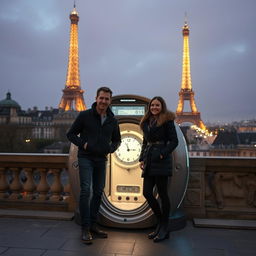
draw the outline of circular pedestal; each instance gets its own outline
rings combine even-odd
[[[182,208],[178,208],[172,215],[170,219],[169,220],[169,229],[170,231],[174,231],[182,229],[186,226],[187,220],[187,216],[185,214],[183,209]]]

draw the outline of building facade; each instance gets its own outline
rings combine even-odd
[[[58,142],[67,143],[66,134],[67,130],[71,125],[78,113],[77,111],[63,111],[59,109],[51,108],[47,108],[44,110],[39,110],[35,107],[26,111],[21,109],[21,106],[16,101],[11,98],[11,93],[8,92],[5,99],[0,101],[0,130],[2,139],[0,141],[0,152],[44,152],[44,148],[50,144]],[[62,147],[57,153],[61,153]],[[55,152],[59,150],[55,150]]]

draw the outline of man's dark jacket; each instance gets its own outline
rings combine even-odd
[[[107,154],[112,153],[117,149],[121,142],[120,130],[117,120],[109,107],[107,110],[107,115],[106,119],[102,125],[101,122],[101,117],[98,113],[96,109],[96,101],[90,109],[80,112],[70,129],[67,133],[67,138],[74,144],[78,147],[78,157],[87,157],[93,160],[97,160],[106,159]],[[85,151],[84,149],[85,143],[88,143]],[[80,134],[80,136],[77,135]]]

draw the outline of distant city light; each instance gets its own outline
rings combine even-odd
[[[209,130],[205,129],[201,129],[201,128],[195,125],[192,125],[191,128],[192,129],[196,131],[200,136],[204,136],[204,138],[211,136],[210,137],[214,136],[213,135],[213,132],[209,132]]]

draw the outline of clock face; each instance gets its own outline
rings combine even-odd
[[[115,153],[117,158],[121,163],[126,164],[132,164],[136,163],[139,159],[139,158],[141,151],[141,145],[142,143],[141,139],[136,136],[132,134],[126,134],[122,136],[121,140],[121,144]]]

